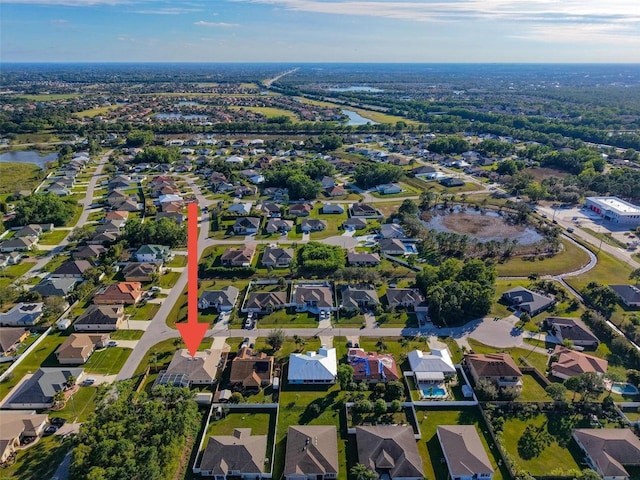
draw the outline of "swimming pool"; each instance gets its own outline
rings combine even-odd
[[[611,390],[613,393],[631,395],[637,395],[639,392],[637,388],[633,385],[628,383],[612,383]]]
[[[433,387],[431,388],[424,388],[421,390],[423,396],[428,398],[437,397],[442,397],[443,398],[448,396],[447,390],[441,387]]]

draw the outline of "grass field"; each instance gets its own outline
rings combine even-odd
[[[115,331],[110,334],[110,338],[113,340],[138,340],[143,337],[144,331],[142,330],[125,330],[122,329]]]
[[[46,101],[67,100],[79,97],[79,94],[21,94],[16,97],[22,98],[33,101],[46,102]]]
[[[308,312],[299,312],[287,311],[290,309],[279,309],[267,315],[261,316],[259,318],[258,324],[259,328],[278,328],[285,327],[289,328],[300,327],[317,327],[318,321],[318,317]]]
[[[142,305],[131,306],[125,307],[125,312],[131,316],[131,320],[152,320],[155,315],[160,308],[160,304],[156,303],[150,303],[148,302]]]
[[[0,195],[13,193],[20,190],[32,190],[39,185],[45,175],[43,170],[36,165],[27,163],[0,163]]]
[[[84,368],[87,373],[103,374],[108,375],[113,375],[118,373],[131,353],[133,349],[116,347],[110,347],[94,352],[87,362],[84,364]]]
[[[581,275],[567,278],[566,281],[570,286],[579,291],[586,286],[589,282],[594,281],[606,285],[628,283],[628,278],[632,268],[627,264],[613,257],[604,251],[600,251],[597,255],[598,259],[597,265],[592,269]]]
[[[4,479],[19,480],[38,480],[52,478],[55,471],[66,454],[74,445],[74,441],[70,438],[65,439],[57,434],[39,439],[36,444],[24,450],[19,451],[15,464],[5,469],[0,470],[0,478]]]
[[[23,260],[21,263],[7,267],[3,268],[0,274],[0,287],[5,286],[13,282],[19,278],[25,273],[32,268],[34,264],[31,262],[27,262]]]
[[[46,245],[57,245],[71,232],[68,230],[57,230],[53,230],[53,231],[42,234],[39,240],[39,244]]]
[[[588,264],[589,260],[589,256],[583,249],[578,247],[568,240],[562,239],[561,242],[564,247],[564,251],[552,257],[533,257],[533,260],[526,260],[522,257],[513,257],[505,262],[496,264],[496,269],[499,276],[508,277],[515,277],[519,276],[526,277],[530,274],[535,273],[539,275],[555,275],[575,271]]]
[[[487,431],[486,425],[478,409],[473,407],[461,409],[434,409],[416,408],[419,427],[423,438],[418,442],[419,451],[421,455],[425,469],[425,478],[440,480],[447,480],[449,477],[446,463],[437,461],[444,457],[437,435],[437,426],[442,425],[474,425],[495,471],[493,479],[498,480],[511,478],[503,465],[498,466],[499,455]]]
[[[523,419],[512,417],[505,418],[504,431],[501,435],[503,446],[515,460],[522,470],[526,471],[532,475],[552,475],[554,470],[564,470],[581,469],[576,460],[582,458],[579,448],[572,439],[566,447],[559,444],[558,440],[565,441],[556,430],[561,418],[560,414],[539,414],[533,418]],[[540,455],[525,459],[520,455],[524,453],[517,447],[527,425],[543,430],[547,430],[553,437],[552,443],[544,449]]]
[[[233,110],[239,110],[241,109],[261,114],[268,118],[280,117],[285,116],[289,118],[294,122],[300,120],[298,116],[294,112],[287,110],[279,108],[273,107],[263,107],[241,106],[231,106],[230,108]]]
[[[53,415],[61,417],[71,422],[74,421],[82,422],[87,420],[90,414],[94,412],[97,392],[97,387],[80,387],[78,391],[71,397],[63,409],[55,412]]]
[[[91,118],[102,115],[103,115],[120,107],[116,105],[112,105],[110,106],[100,107],[89,109],[75,113],[71,116],[78,118],[88,117]]]
[[[181,275],[181,272],[177,272],[169,272],[161,276],[159,280],[159,286],[162,288],[172,288],[177,282]]]

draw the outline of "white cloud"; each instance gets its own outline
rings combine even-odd
[[[88,7],[102,5],[110,6],[125,5],[135,3],[131,0],[4,0],[3,3],[8,4],[23,4],[36,5],[59,6],[84,7]]]
[[[48,22],[52,25],[65,25],[71,23],[67,20],[63,19],[53,19]]]
[[[218,22],[196,21],[198,22],[194,22],[194,25],[206,27],[211,28],[230,28],[237,27],[240,25],[239,24],[232,23]]]
[[[197,12],[201,12],[204,10],[200,8],[191,8],[169,7],[153,9],[147,9],[135,11],[133,13],[143,14],[162,15],[176,15],[187,14]]]

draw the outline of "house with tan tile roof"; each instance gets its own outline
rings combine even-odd
[[[270,385],[273,378],[273,373],[274,357],[266,355],[264,352],[256,352],[252,349],[248,347],[242,347],[231,363],[230,379],[229,380],[231,384],[244,389],[258,389]]]
[[[61,344],[55,352],[59,364],[67,365],[76,365],[85,363],[90,357],[96,348],[101,348],[106,346],[110,338],[109,333],[101,334],[79,334],[75,333],[70,335],[65,342]]]
[[[481,379],[486,380],[500,387],[514,386],[518,387],[522,387],[522,373],[511,356],[505,353],[496,353],[492,354],[469,354],[465,356],[464,360],[469,369],[471,375],[476,383]]]
[[[136,304],[142,297],[142,287],[140,282],[121,282],[108,285],[102,288],[94,295],[93,302],[95,304],[101,305],[114,304],[122,304],[129,305]]]
[[[573,350],[557,345],[554,350],[552,358],[558,358],[551,363],[551,372],[553,376],[562,379],[566,379],[588,372],[594,372],[603,375],[607,372],[608,365],[608,361],[597,357]]]

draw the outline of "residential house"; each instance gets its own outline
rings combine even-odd
[[[163,218],[167,218],[173,221],[179,225],[182,225],[185,219],[184,215],[181,211],[177,212],[164,211],[162,212],[158,212],[156,215],[156,220],[159,220]]]
[[[99,305],[106,305],[119,304],[132,305],[137,303],[142,297],[143,292],[142,287],[140,282],[119,282],[119,283],[108,285],[99,289],[93,298],[93,303]]]
[[[380,258],[378,254],[351,252],[347,252],[347,261],[350,266],[371,267],[378,266],[381,262]]]
[[[158,263],[140,262],[128,262],[122,270],[122,274],[127,282],[151,282],[159,272]]]
[[[56,181],[46,187],[45,190],[47,192],[59,196],[67,196],[71,194],[71,189],[64,184]]]
[[[116,189],[108,193],[106,197],[107,202],[109,206],[113,209],[117,209],[116,206],[130,199],[130,196],[124,192],[118,189]]]
[[[149,245],[141,245],[135,253],[136,260],[139,262],[155,263],[159,262],[163,263],[168,261],[171,257],[171,251],[168,246],[151,244]]]
[[[428,387],[442,383],[447,377],[456,375],[456,370],[447,347],[440,349],[432,349],[428,355],[420,350],[410,351],[407,356],[411,371],[419,388],[423,386]]]
[[[27,437],[34,437],[39,438],[42,434],[47,424],[48,418],[48,414],[36,414],[35,410],[29,411],[0,411],[0,464],[4,463],[15,453],[17,448],[21,445],[23,439]]]
[[[403,239],[407,237],[406,233],[403,227],[398,224],[392,223],[390,224],[384,224],[381,226],[380,233],[383,239]]]
[[[326,194],[330,197],[337,197],[346,195],[346,191],[343,185],[337,185],[332,187],[325,190]]]
[[[273,375],[274,357],[266,355],[264,352],[254,352],[254,350],[248,347],[243,347],[232,361],[231,366],[229,382],[237,388],[245,390],[255,390],[272,384]]]
[[[551,368],[551,374],[556,377],[563,380],[588,372],[594,372],[600,375],[604,375],[607,371],[608,365],[608,361],[594,356],[589,355],[557,345],[554,350],[552,357]]]
[[[0,356],[11,356],[15,351],[19,344],[26,340],[30,334],[30,330],[20,327],[0,327]]]
[[[615,292],[624,305],[628,307],[635,308],[640,307],[640,290],[637,286],[631,285],[609,285],[609,288]]]
[[[23,257],[20,252],[14,251],[16,252],[12,252],[5,254],[0,254],[0,267],[5,267],[19,264]]]
[[[640,439],[629,429],[614,429],[604,428],[602,429],[574,429],[573,437],[578,445],[584,452],[588,467],[592,468],[605,480],[629,480],[632,476],[625,467],[640,467]]]
[[[373,207],[369,205],[362,203],[352,204],[349,210],[352,217],[373,218],[377,218],[381,216],[379,212]]]
[[[306,219],[301,222],[301,229],[303,233],[307,233],[321,231],[325,230],[327,228],[327,224],[324,220],[314,219]]]
[[[226,286],[219,290],[205,290],[201,295],[198,301],[198,308],[202,310],[210,308],[214,308],[219,312],[228,312],[232,310],[239,296],[239,289],[234,286]]]
[[[119,329],[125,318],[124,309],[123,305],[90,305],[85,312],[80,315],[73,325],[75,331],[113,331]]]
[[[51,273],[49,277],[56,278],[61,278],[74,279],[78,281],[83,280],[85,273],[93,267],[89,261],[85,260],[68,260],[62,264]]]
[[[516,287],[503,293],[502,299],[512,307],[515,311],[526,312],[532,317],[556,304],[554,299],[532,291],[523,287]]]
[[[283,201],[288,200],[288,189],[284,188],[272,187],[268,187],[263,190],[264,195],[270,197],[274,201]]]
[[[138,203],[136,199],[132,197],[133,198],[128,198],[120,201],[116,201],[110,204],[111,208],[114,210],[133,212],[140,211],[144,209],[144,205]]]
[[[494,470],[482,442],[474,425],[438,425],[437,430],[437,435],[449,472],[450,479],[458,480],[492,480]]]
[[[214,477],[218,480],[260,480],[269,468],[265,468],[265,460],[268,456],[267,449],[268,440],[267,435],[251,435],[251,428],[235,428],[232,435],[226,436],[210,436],[200,462],[199,468],[194,472],[206,477]]]
[[[399,184],[395,183],[391,183],[389,184],[382,184],[377,186],[376,188],[377,192],[384,195],[401,193],[402,192],[402,188]]]
[[[324,176],[321,181],[322,188],[326,190],[331,188],[335,186],[336,184],[334,178],[328,176]]]
[[[36,246],[38,242],[38,237],[29,237],[15,238],[15,237],[0,243],[0,253],[17,252],[25,252],[30,250]]]
[[[337,443],[337,430],[335,425],[293,425],[288,427],[285,460],[283,475],[285,480],[328,480],[337,478],[339,466]]]
[[[161,204],[161,208],[162,212],[160,213],[179,213],[179,214],[183,213],[184,209],[184,203],[182,202],[177,202],[173,201],[171,202],[166,202]]]
[[[43,229],[41,225],[35,224],[29,224],[31,225],[24,226],[15,232],[14,238],[33,237],[39,237],[43,233]]]
[[[65,342],[61,344],[55,352],[58,362],[63,365],[76,365],[85,363],[96,349],[106,347],[110,337],[108,333],[96,334],[79,334],[75,333],[70,335]]]
[[[575,318],[547,317],[544,322],[550,333],[561,341],[568,340],[574,345],[580,347],[584,347],[597,348],[600,342],[599,340],[580,319]]]
[[[367,221],[361,218],[349,218],[349,219],[345,221],[342,225],[345,230],[361,230],[366,228],[367,226]]]
[[[294,204],[289,206],[289,210],[288,212],[290,216],[301,217],[309,216],[312,209],[312,205],[308,203],[301,203],[299,204]]]
[[[449,177],[448,177],[440,179],[440,184],[446,187],[460,187],[465,185],[465,182],[459,178]]]
[[[118,235],[113,233],[103,233],[101,234],[95,234],[90,240],[86,242],[90,245],[99,245],[110,244],[118,240]]]
[[[253,186],[249,186],[241,185],[242,186],[238,186],[235,190],[234,193],[236,197],[241,198],[245,196],[252,196],[257,194],[257,187]]]
[[[217,366],[221,358],[221,352],[212,350],[198,351],[193,358],[187,349],[181,349],[176,351],[169,365],[166,370],[160,372],[153,386],[168,385],[183,387],[190,387],[202,385],[211,385],[216,383]]]
[[[252,202],[240,202],[238,203],[234,203],[226,210],[230,213],[238,215],[248,215],[251,211],[253,204]]]
[[[18,303],[5,313],[0,313],[0,326],[18,326],[22,327],[33,326],[39,321],[43,314],[43,303]]]
[[[132,182],[131,178],[128,176],[119,175],[114,178],[108,182],[108,190],[121,189],[125,189],[129,188],[129,187]]]
[[[338,204],[329,204],[327,203],[322,205],[321,209],[321,213],[326,214],[343,214],[345,211],[344,207]]]
[[[256,248],[255,244],[247,244],[240,248],[229,248],[221,255],[220,260],[222,266],[233,267],[250,267],[256,252]]]
[[[265,231],[270,234],[278,232],[282,232],[282,233],[291,231],[293,228],[293,221],[281,219],[282,218],[270,218],[265,228]]]
[[[309,311],[313,313],[318,313],[322,311],[330,311],[335,310],[333,299],[333,294],[331,286],[327,283],[321,284],[296,284],[293,291],[292,298],[292,302],[295,306],[297,311]]]
[[[249,235],[257,233],[260,226],[260,218],[252,217],[241,217],[236,220],[233,226],[233,230],[234,234],[239,235]]]
[[[231,156],[226,159],[225,158],[225,163],[235,164],[239,164],[243,163],[244,160],[243,157],[239,156]]]
[[[271,202],[265,202],[262,206],[262,212],[268,217],[280,217],[281,215],[281,206],[275,203]]]
[[[431,166],[424,165],[413,169],[412,172],[416,178],[424,178],[431,179],[436,172],[435,168]]]
[[[98,258],[101,254],[107,251],[107,248],[101,245],[87,245],[74,250],[71,253],[71,257],[75,260],[94,260]]]
[[[388,288],[386,292],[386,299],[389,307],[409,309],[418,312],[428,312],[428,306],[423,295],[418,289],[402,288]]]
[[[358,462],[377,474],[379,478],[387,478],[391,480],[422,480],[425,476],[422,459],[419,452],[412,427],[405,425],[377,425],[375,426],[361,426],[355,428],[358,457]]]
[[[120,234],[120,222],[109,221],[104,223],[97,226],[94,231],[95,234],[112,233],[116,235]]]
[[[242,312],[269,313],[275,310],[281,309],[288,306],[287,299],[287,292],[251,292],[248,297]]]
[[[403,255],[407,252],[406,248],[404,244],[401,240],[394,238],[387,238],[379,241],[380,251],[385,254],[390,255]]]
[[[465,356],[465,362],[473,379],[476,383],[480,380],[486,380],[499,387],[503,387],[514,386],[520,388],[522,387],[522,373],[511,356],[505,353],[496,353],[492,354],[469,354]]]
[[[108,223],[110,222],[122,229],[125,225],[129,215],[129,212],[123,211],[110,211],[106,213],[104,219],[104,223]]]
[[[374,285],[360,285],[354,286],[350,285],[346,285],[341,288],[342,300],[341,307],[348,311],[352,311],[372,308],[380,304],[379,299],[376,291]]]
[[[67,382],[69,378],[73,376],[78,381],[82,378],[84,371],[80,368],[40,368],[28,379],[15,388],[9,396],[8,400],[3,404],[3,408],[15,410],[26,409],[47,409],[52,407],[54,402],[54,396],[56,392],[64,390],[68,387]]]
[[[279,268],[289,267],[294,258],[294,249],[267,246],[263,254],[261,264],[266,267]]]
[[[391,354],[383,354],[375,352],[366,352],[360,348],[351,348],[348,352],[348,362],[354,369],[353,377],[354,381],[369,383],[376,383],[392,381],[401,379],[400,378],[394,356]]]
[[[42,298],[53,297],[55,296],[64,297],[71,293],[78,280],[74,278],[46,278],[41,281],[30,290],[39,293]]]
[[[337,367],[336,352],[335,348],[327,348],[323,345],[317,352],[311,351],[304,353],[297,353],[291,354],[289,358],[288,381],[291,384],[332,384],[336,383]]]

